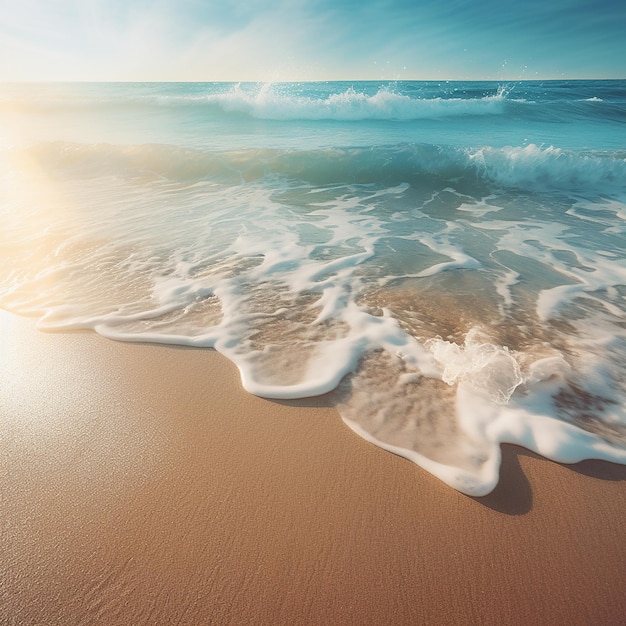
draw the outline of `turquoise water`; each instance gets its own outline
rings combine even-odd
[[[501,442],[518,443],[560,462],[593,457],[626,462],[626,81],[557,81],[509,83],[446,82],[254,84],[126,84],[6,85],[0,95],[0,255],[0,307],[37,317],[43,329],[89,328],[112,339],[214,347],[238,365],[244,387],[254,394],[275,398],[306,397],[332,391],[343,418],[360,435],[421,465],[455,488],[474,495],[486,494],[497,484]]]

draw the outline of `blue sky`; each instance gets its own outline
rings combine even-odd
[[[626,0],[274,0],[43,0],[0,0],[0,81],[31,80],[231,80],[426,79],[626,78]]]

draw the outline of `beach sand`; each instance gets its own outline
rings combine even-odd
[[[0,493],[1,499],[0,624],[25,625],[360,624],[623,624],[626,620],[626,467],[592,461],[566,467],[505,445],[501,483],[489,497],[475,499],[459,494],[413,464],[357,437],[323,399],[278,403],[244,393],[235,367],[214,351],[108,341],[92,333],[49,334],[36,331],[33,321],[0,312]]]

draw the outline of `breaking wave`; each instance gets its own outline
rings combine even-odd
[[[270,86],[266,86],[255,92],[246,91],[237,85],[226,93],[206,96],[205,103],[217,105],[224,111],[245,114],[255,118],[273,120],[336,120],[340,121],[387,120],[405,121],[423,119],[434,119],[453,116],[488,115],[503,114],[506,91],[501,88],[495,94],[477,98],[417,98],[395,92],[384,86],[372,95],[358,91],[351,87],[340,93],[317,98],[276,93]]]
[[[532,144],[522,147],[502,147],[461,148],[423,144],[411,144],[382,147],[351,147],[310,150],[252,149],[224,152],[197,150],[168,145],[154,145],[120,146],[107,144],[85,145],[60,142],[38,145],[27,152],[44,166],[74,176],[96,177],[109,174],[127,177],[151,177],[178,182],[194,182],[210,180],[225,183],[246,182],[272,176],[318,184],[333,184],[341,182],[398,184],[404,182],[411,183],[425,177],[494,185],[511,188],[558,189],[607,195],[620,194],[626,190],[626,152],[574,152],[551,146],[543,147]]]

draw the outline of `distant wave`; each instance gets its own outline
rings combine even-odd
[[[206,103],[216,105],[226,112],[234,112],[260,119],[277,120],[335,120],[339,121],[392,120],[406,121],[420,119],[430,119],[453,116],[501,114],[506,96],[505,89],[499,89],[496,94],[479,98],[415,98],[395,92],[386,87],[381,87],[373,96],[349,88],[342,92],[321,98],[304,97],[274,92],[270,86],[264,86],[256,92],[247,91],[236,85],[227,93],[210,95],[203,98]]]
[[[426,83],[374,84],[367,82],[333,84],[227,83],[169,84],[165,87],[144,83],[129,87],[123,84],[112,84],[108,88],[91,85],[81,88],[76,85],[36,85],[7,88],[0,93],[0,113],[65,114],[94,114],[105,119],[118,116],[138,116],[149,119],[155,116],[160,120],[164,114],[192,123],[237,123],[240,119],[290,122],[305,121],[364,123],[372,121],[409,123],[423,120],[478,119],[500,118],[511,124],[545,122],[563,124],[567,122],[587,123],[591,120],[624,122],[624,91],[619,85],[610,90],[587,86],[565,94],[547,91],[534,84],[478,84],[466,83],[444,89]]]

